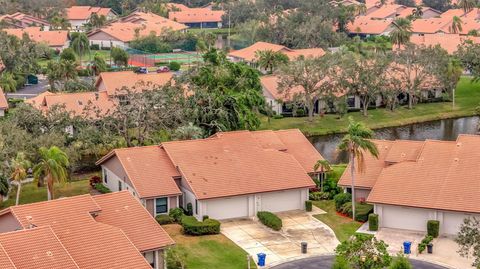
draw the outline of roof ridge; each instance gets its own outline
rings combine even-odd
[[[56,199],[44,201],[41,201],[33,203],[23,204],[17,205],[13,205],[9,207],[6,209],[10,208],[12,211],[16,208],[21,208],[34,205],[43,204],[54,202],[62,201],[67,200],[71,200],[76,199],[80,197],[90,197],[91,199],[92,195],[90,194],[80,194],[82,195],[70,196],[64,197]],[[96,204],[97,206],[99,205],[97,204]]]

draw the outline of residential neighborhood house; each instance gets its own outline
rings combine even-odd
[[[26,33],[31,40],[39,43],[43,43],[48,45],[49,47],[58,51],[62,51],[63,49],[68,48],[70,44],[69,33],[67,30],[62,30],[44,31],[39,27],[25,27],[27,28],[9,29],[3,29],[7,34],[16,36],[21,39]]]
[[[83,31],[84,25],[88,23],[90,19],[93,14],[97,14],[99,16],[104,16],[109,21],[114,19],[118,16],[113,9],[109,8],[96,7],[88,6],[73,6],[66,9],[66,17],[70,24],[73,31]]]
[[[114,193],[92,196],[88,194],[42,202],[13,206],[0,211],[0,265],[2,269],[28,268],[43,269],[85,269],[89,268],[104,269],[146,269],[151,268],[164,269],[164,249],[174,244],[173,240],[129,192],[124,191]]]
[[[213,10],[206,8],[194,8],[182,7],[177,11],[169,11],[168,16],[169,19],[186,25],[191,28],[222,28],[222,18],[225,12],[221,10]]]
[[[380,227],[419,231],[426,231],[428,220],[440,220],[440,234],[453,235],[457,234],[464,219],[470,217],[480,217],[480,171],[478,165],[480,158],[480,136],[474,135],[459,135],[456,141],[444,141],[432,140],[420,141],[398,140],[394,141],[374,140],[379,152],[378,159],[367,153],[364,154],[365,170],[356,173],[355,184],[355,191],[357,200],[373,204],[375,213],[379,215]],[[351,179],[349,165],[339,181],[339,186],[350,192],[351,186]]]
[[[49,30],[51,26],[49,22],[43,19],[38,18],[30,15],[19,12],[17,12],[12,14],[8,14],[0,16],[0,23],[6,26],[6,28],[19,28],[36,27],[40,27],[42,30],[47,31]]]
[[[315,186],[310,176],[314,174],[313,167],[317,160],[324,159],[298,129],[278,131],[247,131],[221,132],[205,139],[165,142],[160,145],[119,149],[115,149],[97,162],[102,168],[103,184],[113,191],[128,190],[141,201],[151,215],[167,214],[170,209],[180,207],[187,209],[190,205],[196,218],[202,220],[203,215],[218,220],[247,217],[254,217],[258,211],[279,212],[293,210],[303,210],[308,196],[308,189]]]

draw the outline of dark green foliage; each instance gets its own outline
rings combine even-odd
[[[428,235],[434,237],[432,238],[437,238],[439,234],[440,224],[440,222],[436,220],[428,220],[427,225],[427,233]]]
[[[188,216],[192,216],[193,214],[193,207],[191,203],[188,203],[187,206],[186,213]]]
[[[1,174],[0,175],[0,196],[4,196],[4,197],[8,195],[9,187],[9,185],[7,177]],[[1,203],[1,198],[0,201]]]
[[[176,71],[180,70],[181,66],[180,63],[176,62],[177,61],[172,61],[168,66],[171,71]]]
[[[389,269],[413,269],[413,268],[410,262],[406,256],[400,254],[395,258],[394,259],[392,263],[388,268]]]
[[[335,251],[338,257],[345,259],[351,266],[350,268],[365,269],[383,269],[391,263],[391,258],[387,250],[388,245],[385,242],[377,240],[373,235],[361,234],[354,234],[351,238],[338,245]]]
[[[127,66],[128,64],[128,53],[122,49],[120,48],[115,47],[111,49],[111,56],[116,66]]]
[[[92,71],[90,69],[86,68],[87,69],[78,69],[77,72],[78,76],[83,77],[87,77],[91,75]]]
[[[137,38],[131,42],[130,43],[130,47],[133,49],[148,53],[167,53],[172,52],[172,48],[169,43],[165,42],[162,38],[153,33],[146,36]]]
[[[328,200],[330,198],[330,194],[326,192],[321,192],[317,191],[319,192],[311,192],[309,195],[309,199],[313,201]]]
[[[175,222],[179,223],[184,215],[184,213],[182,209],[180,208],[175,208],[170,210],[169,215]]]
[[[312,201],[307,200],[306,202],[305,200],[305,208],[307,212],[311,212],[312,210]]]
[[[91,46],[90,44],[90,49],[93,50],[100,50],[100,45],[98,44],[92,44]]]
[[[157,222],[161,225],[172,224],[174,221],[174,219],[168,215],[163,214],[161,215],[157,215],[155,218]]]
[[[332,269],[350,269],[353,267],[351,267],[346,259],[340,256],[336,256],[335,259],[333,266],[332,264]]]
[[[107,193],[111,193],[111,190],[107,187],[101,183],[98,183],[94,185],[96,190],[103,194]]]
[[[371,214],[368,215],[369,229],[369,231],[378,231],[379,220],[379,216],[376,214],[371,213]]]
[[[203,222],[204,221],[210,218],[209,217],[208,215],[204,215],[202,218]]]
[[[60,55],[60,59],[65,60],[72,61],[76,61],[76,55],[73,49],[71,48],[67,48],[63,50]]]
[[[422,253],[424,251],[428,244],[429,244],[433,241],[433,237],[428,235],[427,234],[418,245],[418,249],[417,247],[419,253]]]
[[[342,193],[335,195],[334,199],[336,211],[340,211],[343,205],[348,202],[351,202],[352,198],[350,193]]]
[[[373,205],[368,204],[364,203],[357,203],[355,204],[356,208],[356,213],[355,220],[362,222],[366,222],[370,213],[373,212]],[[352,203],[350,202],[346,202],[342,207],[340,212],[349,216],[350,217],[352,217]]]
[[[212,219],[205,219],[207,220],[201,222],[196,219],[195,217],[191,216],[186,216],[182,218],[181,223],[183,228],[183,232],[186,234],[200,236],[198,235],[219,234],[220,232],[220,222],[216,220]]]
[[[257,214],[258,219],[266,226],[276,231],[277,231],[281,230],[283,223],[282,225],[282,220],[277,216],[274,214],[270,212],[264,211],[259,211]]]

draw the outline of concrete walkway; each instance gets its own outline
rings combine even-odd
[[[266,262],[267,266],[281,263],[287,261],[308,257],[314,255],[331,254],[339,243],[331,229],[323,223],[303,211],[293,211],[277,214],[282,219],[283,227],[281,231],[277,232],[266,227],[259,222],[251,219],[243,219],[231,220],[222,222],[221,231],[222,233],[251,255],[257,261],[257,253],[263,253],[267,254]],[[308,242],[308,254],[301,254],[301,242]]]

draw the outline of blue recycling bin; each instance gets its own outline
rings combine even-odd
[[[264,253],[259,253],[257,254],[258,258],[258,262],[257,265],[260,266],[265,266],[266,258],[266,254]]]
[[[404,254],[411,254],[411,242],[409,241],[404,241],[403,245],[404,249]]]

